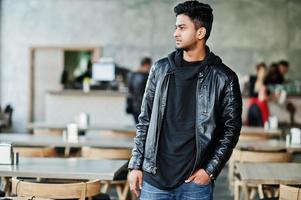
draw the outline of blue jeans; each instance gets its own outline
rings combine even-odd
[[[142,189],[141,192],[139,200],[189,200],[193,199],[198,200],[213,200],[213,193],[214,183],[212,182],[206,185],[199,185],[195,183],[192,182],[188,183],[184,183],[176,188],[171,190],[162,190],[155,187],[147,183],[147,182],[143,181]]]

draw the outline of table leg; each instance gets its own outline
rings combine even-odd
[[[228,166],[228,178],[229,188],[232,195],[234,191],[233,190],[235,180],[234,179],[234,161],[233,157],[231,157],[228,163],[229,163]]]
[[[2,186],[1,190],[2,189],[5,194],[5,196],[9,196],[11,192],[11,186],[10,177],[2,177],[1,180],[2,178],[1,182],[3,182]]]
[[[240,200],[241,186],[241,181],[237,180],[235,180],[234,183],[234,200]]]
[[[248,184],[244,181],[242,181],[242,186],[243,196],[245,200],[249,200],[249,193],[247,185]]]
[[[69,157],[70,155],[70,147],[65,147],[64,155],[65,157]]]

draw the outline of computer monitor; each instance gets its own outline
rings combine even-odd
[[[115,66],[114,62],[97,62],[92,65],[92,79],[95,81],[114,81],[115,79]]]

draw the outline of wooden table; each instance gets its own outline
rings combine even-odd
[[[269,184],[280,185],[278,184],[301,185],[301,163],[241,163],[237,165],[238,171],[241,177],[243,184],[243,190],[245,199],[248,199],[249,193],[248,195],[247,184],[253,184],[257,185],[262,184]]]
[[[0,165],[0,176],[7,177],[18,177],[41,178],[66,179],[71,179],[88,180],[92,179],[109,180],[113,180],[115,174],[119,172],[119,170],[127,164],[128,160],[89,160],[81,158],[27,158],[19,157],[19,165]]]
[[[301,152],[301,144],[295,145],[291,145],[287,146],[285,142],[286,141],[272,139],[271,140],[251,141],[239,141],[236,147],[237,149],[242,150],[257,151],[268,152],[272,152],[287,151],[293,153]]]
[[[41,136],[28,134],[6,133],[0,133],[0,142],[11,143],[16,146],[37,147],[64,147],[69,147],[69,148],[73,147],[77,148],[85,146],[91,147],[106,148],[125,148],[132,149],[134,144],[133,139],[129,139],[125,138],[122,139],[118,138],[112,138],[97,136],[79,136],[78,142],[72,142],[64,141],[62,137],[58,136]]]
[[[84,132],[93,132],[106,137],[130,138],[134,138],[136,134],[136,128],[133,126],[113,126],[115,127],[109,126],[97,126],[93,125],[88,127],[88,129]],[[66,130],[67,124],[52,124],[44,122],[37,122],[29,124],[28,128],[33,131],[34,135],[50,135],[61,136],[63,135],[63,131]]]
[[[62,130],[66,129],[67,125],[68,124],[53,124],[45,122],[33,122],[35,123],[30,123],[28,126],[28,128],[32,130],[37,129],[53,129]],[[135,126],[113,126],[115,127],[109,126],[99,126],[93,125],[88,127],[88,130],[108,130],[124,132],[130,132],[134,131],[135,133],[136,129]]]
[[[278,138],[282,136],[282,131],[279,129],[271,130],[267,130],[262,127],[257,127],[243,126],[241,130],[241,134],[240,138],[241,140],[246,139],[246,140],[255,139],[261,139],[265,138],[269,139],[274,138]]]
[[[24,158],[20,157],[18,165],[0,165],[0,176],[5,178],[6,182],[8,182],[8,177],[16,177],[39,178],[64,179],[81,180],[89,180],[93,179],[108,180],[113,180],[115,176],[122,168],[126,167],[128,160],[88,160],[81,158]],[[6,192],[10,189],[7,183],[4,189]]]
[[[299,155],[295,155],[292,153],[300,153],[301,151],[301,144],[293,146],[286,146],[286,144],[284,141],[280,140],[272,139],[268,139],[270,140],[257,140],[241,141],[240,140],[236,146],[231,158],[228,163],[229,164],[228,177],[230,189],[232,190],[234,185],[234,173],[235,165],[240,159],[244,160],[245,158],[246,157],[241,157],[240,151],[242,153],[245,151],[249,151],[269,153],[276,153],[285,152],[285,151],[293,154],[292,159],[296,162],[300,162]],[[248,158],[246,159],[250,159],[252,158]]]

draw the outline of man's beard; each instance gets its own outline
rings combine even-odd
[[[188,51],[194,48],[194,45],[189,45],[191,46],[186,45],[188,46],[180,47],[175,47],[176,50]]]
[[[187,51],[187,48],[183,47],[179,48],[181,47],[176,47],[174,48],[178,51]]]

